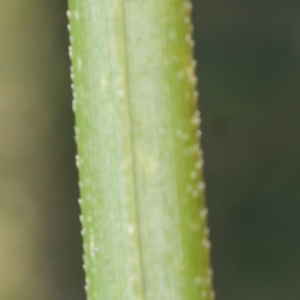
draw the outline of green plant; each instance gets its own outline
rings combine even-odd
[[[196,83],[190,15],[191,2],[183,0],[69,0],[69,12],[71,43],[72,72],[78,155],[76,159],[79,170],[84,248],[84,259],[88,300],[111,299],[151,299],[194,300],[214,298],[211,286],[212,273],[209,264],[209,245],[206,223],[207,210],[204,205],[204,184],[202,178],[202,154],[199,147],[199,113],[196,109],[197,92],[195,91]]]

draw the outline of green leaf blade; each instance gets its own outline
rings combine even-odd
[[[87,280],[87,293],[90,300],[103,299],[213,299],[211,288],[211,270],[209,264],[209,246],[206,223],[206,210],[204,206],[204,184],[202,178],[202,155],[197,134],[200,119],[196,110],[195,75],[195,65],[192,58],[193,43],[191,37],[189,1],[175,0],[158,1],[116,0],[80,0],[69,0],[73,58],[74,94],[76,101],[76,116],[82,214],[85,259]]]

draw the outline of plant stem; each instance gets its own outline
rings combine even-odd
[[[204,184],[202,178],[202,154],[199,147],[199,113],[196,109],[197,95],[196,91],[195,62],[193,58],[193,42],[191,37],[190,2],[183,0],[69,0],[69,18],[70,22],[73,89],[76,120],[76,137],[78,149],[77,164],[79,169],[84,249],[84,258],[88,299],[173,300],[210,300],[214,298],[211,286],[212,273],[209,262],[209,244],[206,223],[207,210],[204,205]]]

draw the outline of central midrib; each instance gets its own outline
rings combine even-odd
[[[130,91],[129,64],[128,58],[130,49],[127,40],[127,33],[128,27],[126,23],[126,10],[124,1],[120,0],[121,10],[122,11],[123,37],[122,41],[123,41],[124,60],[125,76],[124,80],[126,89],[125,96],[127,107],[126,111],[128,115],[129,126],[129,130],[128,135],[130,142],[130,153],[131,157],[130,161],[132,162],[131,167],[132,180],[134,188],[134,199],[131,200],[134,202],[134,212],[136,220],[135,228],[137,233],[136,236],[138,248],[139,257],[136,258],[138,261],[139,266],[140,282],[142,286],[137,289],[142,292],[136,293],[133,291],[134,300],[146,300],[146,286],[144,274],[144,269],[143,265],[141,239],[140,223],[139,210],[139,205],[137,187],[136,161],[135,154],[135,141],[133,129],[134,124],[132,116],[132,102],[131,95]]]

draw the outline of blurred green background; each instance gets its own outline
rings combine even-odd
[[[296,0],[208,0],[194,0],[194,17],[201,109],[206,181],[212,244],[212,261],[215,273],[214,284],[218,300],[292,300],[300,299],[300,41],[300,2]],[[75,151],[69,71],[67,20],[66,15],[67,4],[65,0],[0,0],[0,257],[0,300],[85,300],[81,255],[82,251],[79,219],[77,176],[74,160]]]

